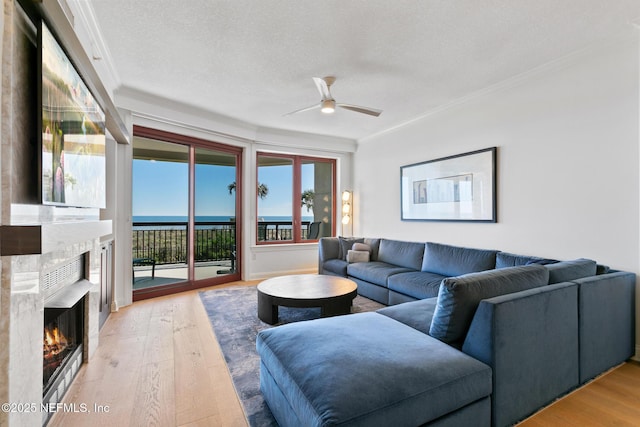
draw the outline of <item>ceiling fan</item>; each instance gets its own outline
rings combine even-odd
[[[336,78],[332,76],[328,76],[323,78],[312,77],[321,96],[321,100],[319,104],[317,104],[290,112],[284,115],[286,116],[314,109],[320,108],[321,112],[326,114],[330,114],[335,112],[336,107],[338,107],[360,113],[366,114],[377,117],[382,113],[382,110],[359,106],[355,105],[336,102],[330,92],[331,85],[335,82]]]

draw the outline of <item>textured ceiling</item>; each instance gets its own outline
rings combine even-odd
[[[399,1],[279,0],[227,0],[89,0],[124,92],[133,89],[191,105],[258,126],[359,139],[394,127],[467,95],[630,30],[640,16],[640,0],[403,0]],[[337,76],[332,92],[336,101],[381,109],[385,112],[378,118],[344,110],[328,116],[314,110],[288,116],[283,114],[321,101],[311,77]]]

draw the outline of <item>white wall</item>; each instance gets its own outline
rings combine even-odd
[[[560,259],[591,258],[615,268],[639,273],[639,189],[639,43],[637,33],[627,35],[606,46],[599,46],[548,65],[512,81],[394,130],[360,142],[354,163],[355,198],[357,210],[356,235],[427,241],[494,249]],[[399,168],[403,165],[491,147],[498,146],[498,224],[466,223],[404,222],[400,220]],[[640,321],[635,329],[640,333]]]

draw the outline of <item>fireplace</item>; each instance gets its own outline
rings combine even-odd
[[[61,402],[63,397],[79,370],[84,360],[86,328],[86,312],[88,293],[93,284],[85,279],[81,279],[60,288],[44,302],[44,323],[42,344],[43,394],[42,404],[52,407]],[[66,280],[67,277],[80,277],[84,274],[82,268],[74,268],[75,264],[83,265],[83,256],[59,269],[54,270],[57,279]],[[43,426],[53,413],[49,411],[43,411]]]
[[[64,377],[69,368],[68,366],[76,353],[82,355],[82,349],[84,330],[83,324],[84,314],[84,297],[70,308],[45,308],[44,313],[43,356],[43,388],[45,397],[59,377]]]

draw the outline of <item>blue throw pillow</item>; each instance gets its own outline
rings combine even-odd
[[[349,238],[339,237],[339,248],[340,250],[339,255],[340,259],[347,261],[346,260],[348,252],[352,247],[354,243],[364,243],[364,238]]]
[[[519,266],[473,273],[456,277],[444,278],[440,286],[437,302],[432,322],[429,331],[430,335],[446,343],[457,343],[463,340],[471,323],[476,310],[481,300],[546,285],[549,280],[549,271],[542,265],[530,265],[528,266]]]

